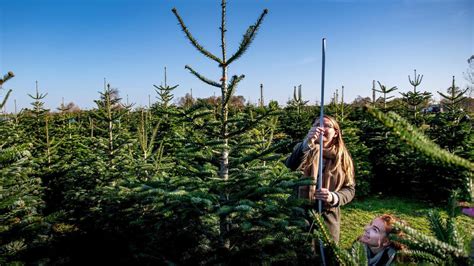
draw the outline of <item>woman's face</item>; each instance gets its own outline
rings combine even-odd
[[[380,218],[376,218],[368,225],[364,228],[364,234],[360,237],[359,241],[366,244],[371,247],[383,247],[388,245],[389,243],[385,229],[385,225],[384,221]]]
[[[334,139],[338,136],[339,132],[336,130],[335,126],[331,121],[330,119],[326,118],[324,118],[324,125],[321,127],[324,127],[325,130],[323,138],[324,146],[327,147],[331,145],[332,145]],[[319,119],[318,120],[314,122],[316,126],[320,126]]]

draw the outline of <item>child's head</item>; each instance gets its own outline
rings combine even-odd
[[[401,249],[401,246],[396,244],[390,240],[390,235],[398,235],[401,233],[399,229],[393,227],[396,220],[393,216],[386,214],[383,215],[378,217],[374,218],[371,223],[364,228],[364,234],[359,237],[359,241],[366,244],[368,246],[374,248],[383,248],[391,245],[397,249]]]

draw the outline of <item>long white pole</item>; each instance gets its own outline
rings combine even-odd
[[[320,116],[320,121],[319,123],[320,127],[324,127],[324,96],[325,74],[325,56],[326,44],[326,40],[324,37],[322,40],[322,65],[321,88],[321,93]],[[323,137],[321,136],[319,143],[320,147],[319,160],[319,170],[317,182],[317,189],[320,190],[322,186],[323,168]],[[322,211],[322,200],[318,200],[318,212],[321,213]]]
[[[326,44],[326,40],[324,37],[322,40],[322,64],[321,87],[321,94],[320,117],[320,124],[319,122],[320,127],[324,127],[324,102],[325,68],[325,58]],[[319,158],[319,170],[317,182],[317,190],[320,190],[322,188],[323,170],[323,136],[321,135],[319,143],[320,147]],[[324,250],[322,240],[320,240],[320,248],[322,263],[322,265],[326,265],[325,261]],[[320,215],[322,212],[322,200],[318,200],[318,211]]]

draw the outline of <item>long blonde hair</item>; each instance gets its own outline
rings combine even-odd
[[[342,132],[339,123],[332,117],[324,114],[324,118],[327,118],[332,124],[337,134],[333,139],[328,151],[334,154],[333,162],[327,166],[331,168],[324,170],[332,174],[337,173],[341,173],[344,175],[344,179],[343,183],[349,185],[354,184],[354,175],[355,177],[353,161],[351,156],[345,145],[344,141],[342,137]],[[319,147],[314,150],[309,150],[305,152],[301,165],[300,164],[299,169],[303,170],[310,166],[319,155]]]

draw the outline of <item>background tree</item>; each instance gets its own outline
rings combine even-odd
[[[180,97],[177,104],[178,104],[178,106],[186,108],[189,108],[194,104],[195,100],[190,93],[186,93],[184,97]]]
[[[165,108],[169,105],[174,96],[171,92],[179,86],[180,85],[169,86],[167,83],[167,77],[166,66],[164,69],[164,86],[162,85],[158,86],[156,85],[152,85],[155,87],[155,91],[158,95],[158,100],[160,101],[160,105],[161,105]]]
[[[299,85],[298,88],[295,85],[294,87],[293,98],[287,103],[288,105],[289,106],[296,109],[297,113],[299,114],[301,110],[309,101],[304,101],[302,97],[302,85]]]
[[[438,93],[442,97],[441,102],[444,109],[449,112],[453,112],[460,111],[462,102],[466,100],[466,96],[465,96],[469,89],[469,88],[464,89],[466,90],[460,90],[455,84],[455,78],[453,75],[452,84],[447,90],[448,95],[438,91]]]
[[[284,109],[285,111],[281,117],[280,130],[286,134],[290,140],[295,142],[300,141],[306,136],[308,130],[311,126],[317,116],[317,110],[315,106],[307,106],[308,101],[303,100],[301,90],[301,86],[298,90],[294,87],[293,95],[293,99],[287,102],[287,105]]]
[[[398,89],[396,86],[389,88],[385,85],[381,84],[378,80],[377,83],[379,84],[380,90],[374,89],[374,90],[383,94],[383,110],[386,110],[387,108],[387,101],[395,96],[386,97],[388,96],[386,95]],[[421,83],[421,80],[420,81]]]
[[[359,95],[358,97],[354,99],[354,101],[350,104],[355,108],[359,108],[371,103],[372,103],[370,97],[363,97]]]
[[[31,153],[32,145],[25,136],[27,135],[17,124],[12,121],[6,120],[1,120],[0,126],[0,174],[0,264],[7,264],[11,263],[16,264],[26,262],[35,263],[46,254],[38,255],[37,251],[47,242],[48,225],[45,221],[43,214],[44,207],[42,181],[35,173],[34,161]],[[12,72],[8,72],[0,82],[0,87],[5,82],[14,76]],[[12,90],[9,90],[2,102],[4,106]]]
[[[330,114],[335,117],[337,121],[343,123],[346,118],[347,118],[351,111],[351,110],[350,106],[345,104],[344,101],[344,86],[342,86],[341,91],[341,95],[339,95],[339,89],[336,89],[331,99],[329,104],[326,109],[328,114]],[[339,101],[339,96],[341,96],[340,100]]]
[[[98,108],[93,113],[98,122],[97,130],[101,132],[106,136],[107,140],[106,149],[108,155],[111,161],[114,156],[115,151],[121,146],[115,142],[118,138],[118,132],[120,132],[121,120],[128,112],[130,108],[130,106],[123,105],[117,89],[111,87],[108,83],[106,87],[103,92],[100,92],[101,98],[98,100],[94,100]]]
[[[415,124],[419,125],[421,121],[420,122],[419,115],[420,109],[426,105],[428,100],[431,98],[431,93],[427,92],[421,92],[417,91],[417,87],[422,83],[423,75],[416,74],[416,68],[414,71],[414,77],[413,81],[408,75],[409,82],[413,87],[413,92],[409,91],[406,93],[402,93],[403,99],[407,106],[407,111],[412,114],[412,120]]]

